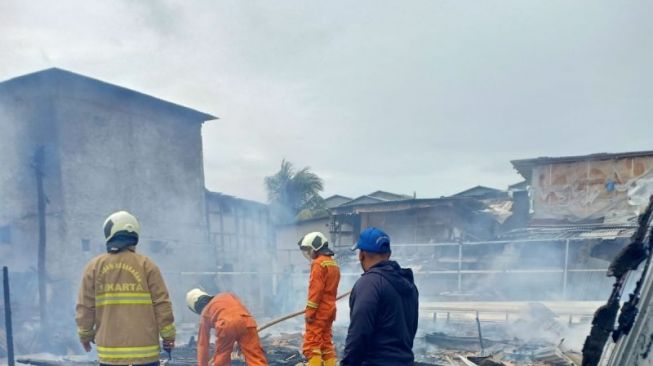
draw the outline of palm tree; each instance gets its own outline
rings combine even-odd
[[[276,174],[265,178],[265,185],[268,196],[268,200],[275,212],[279,222],[288,222],[296,219],[301,212],[301,218],[307,218],[318,212],[322,213],[324,209],[324,202],[320,194],[323,189],[323,182],[321,178],[311,171],[309,167],[305,167],[299,171],[295,171],[293,165],[283,158],[280,169]]]

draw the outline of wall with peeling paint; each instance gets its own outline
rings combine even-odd
[[[534,167],[532,176],[531,191],[533,219],[545,220],[550,219],[577,222],[604,218],[605,222],[623,223],[635,217],[645,206],[648,196],[653,188],[653,156],[604,160],[589,160],[567,163],[548,164]]]

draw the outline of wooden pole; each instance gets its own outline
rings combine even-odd
[[[15,366],[14,355],[13,338],[12,319],[11,312],[10,297],[9,278],[8,267],[4,266],[3,269],[3,279],[5,318],[6,337],[7,349],[8,362],[8,366]]]
[[[260,332],[272,326],[282,322],[289,319],[299,316],[305,313],[305,309],[300,311],[294,312],[273,320],[261,326],[256,331]],[[336,302],[337,301],[350,295],[351,294],[351,290],[341,295],[340,295],[336,298]]]
[[[480,346],[481,348],[481,356],[484,356],[484,345],[482,333],[481,329],[481,325],[480,320],[479,313],[480,312],[476,311],[476,320],[478,332]]]
[[[47,278],[46,269],[46,222],[45,213],[46,199],[43,186],[43,179],[44,175],[43,170],[45,156],[43,147],[42,146],[37,149],[34,159],[33,165],[35,172],[37,188],[38,225],[39,236],[38,251],[38,260],[37,264],[38,278],[39,308],[41,324],[42,329],[47,329],[47,305],[46,282]]]
[[[569,259],[570,241],[568,238],[565,243],[564,265],[563,279],[562,294],[564,300],[567,300],[568,284]]]

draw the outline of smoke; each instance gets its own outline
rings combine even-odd
[[[176,314],[183,320],[185,292],[197,281],[186,281],[180,273],[187,270],[209,271],[215,268],[215,246],[210,243],[201,157],[201,124],[172,113],[168,104],[149,105],[142,95],[111,87],[61,70],[48,71],[3,83],[0,89],[0,151],[3,168],[0,172],[0,264],[9,266],[11,274],[15,334],[19,341],[17,352],[50,351],[63,354],[80,351],[74,318],[77,293],[83,268],[90,259],[105,252],[102,222],[111,212],[127,210],[138,216],[142,229],[138,251],[153,258],[165,274]],[[46,200],[46,254],[47,324],[39,318],[36,268],[38,235],[36,174],[33,159],[36,149],[44,147],[43,183]],[[89,100],[102,101],[104,108]]]
[[[82,103],[63,104],[54,109],[50,101],[39,109],[28,103],[17,103],[2,93],[0,101],[1,156],[6,163],[0,173],[0,192],[4,201],[0,208],[0,264],[8,264],[12,270],[17,338],[24,349],[19,351],[50,350],[62,354],[78,352],[73,309],[81,272],[86,262],[104,251],[101,223],[113,211],[127,209],[139,217],[143,230],[138,250],[153,259],[164,272],[178,322],[196,323],[198,319],[185,308],[185,292],[198,286],[211,293],[230,291],[239,295],[256,317],[262,319],[305,308],[309,265],[282,267],[275,261],[278,242],[272,225],[277,216],[289,216],[288,210],[277,206],[269,208],[262,205],[204,191],[201,159],[201,146],[200,125],[194,121],[181,121],[171,118],[165,109],[128,111],[118,108],[101,109]],[[402,266],[413,268],[423,304],[445,300],[485,301],[490,300],[513,301],[576,300],[596,299],[609,285],[601,272],[583,272],[579,264],[591,269],[601,268],[605,262],[588,263],[579,261],[589,252],[585,242],[567,242],[556,242],[431,246],[395,246],[393,256]],[[36,305],[36,188],[31,158],[42,143],[46,150],[45,187],[48,203],[46,211],[47,227],[48,311],[54,335],[45,340],[36,338],[47,333],[39,331]],[[388,229],[395,243],[423,241],[427,244],[457,237],[459,232],[418,222],[416,216],[405,215],[402,222]],[[337,257],[342,270],[341,293],[351,289],[362,271],[354,253],[343,251]],[[71,81],[72,96],[102,100],[109,105],[116,100],[80,82]],[[349,321],[347,301],[338,302],[337,326],[346,327]],[[490,229],[479,220],[478,227],[469,227],[471,233],[484,233]],[[35,92],[37,101],[49,100],[48,89]],[[514,333],[526,337],[528,328],[516,327]],[[131,131],[128,135],[116,134],[116,130]]]
[[[493,319],[489,324],[483,320],[484,328],[495,329],[494,336],[500,339],[518,339],[524,343],[547,344],[557,344],[564,338],[566,347],[579,350],[589,329],[588,318],[610,292],[611,280],[604,275],[609,262],[589,257],[592,248],[598,244],[596,240],[572,241],[544,241],[540,242],[522,241],[490,243],[469,243],[448,245],[423,243],[417,246],[394,241],[392,259],[397,261],[404,267],[411,267],[415,274],[415,281],[420,291],[420,304],[423,310],[419,333],[423,334],[433,331],[444,332],[449,335],[473,336],[477,333],[473,312],[457,312],[452,310],[451,316],[463,322],[449,324],[442,321],[434,322],[426,309],[442,307],[476,308],[481,311],[481,319]],[[388,231],[392,238],[410,238],[416,236],[413,230],[396,232]],[[492,325],[498,320],[504,324],[498,328]],[[577,301],[594,301],[587,303],[573,303]],[[576,315],[579,310],[584,316]]]

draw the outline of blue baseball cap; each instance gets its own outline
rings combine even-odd
[[[369,228],[361,232],[359,239],[356,244],[352,247],[352,251],[358,249],[363,251],[377,253],[391,253],[390,244],[390,237],[386,233],[379,229],[374,227]]]

